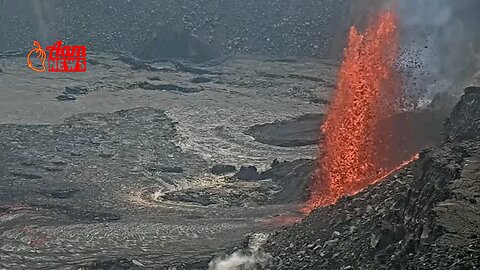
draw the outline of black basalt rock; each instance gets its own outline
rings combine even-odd
[[[235,174],[234,177],[240,180],[251,181],[260,180],[262,177],[258,172],[256,167],[254,166],[242,166],[238,173]]]
[[[455,106],[449,118],[445,124],[445,132],[446,140],[451,141],[474,140],[480,139],[480,87],[469,87],[465,89],[465,93],[460,100]]]
[[[215,175],[224,175],[230,173],[232,173],[236,171],[236,167],[232,165],[228,165],[216,164],[218,165],[214,165],[211,169],[210,172]]]

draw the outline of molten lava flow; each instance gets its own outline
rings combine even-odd
[[[352,195],[391,173],[411,160],[411,153],[406,156],[402,151],[402,147],[396,144],[394,115],[402,99],[399,76],[394,67],[398,54],[397,17],[392,11],[382,11],[377,20],[373,21],[364,33],[359,33],[354,26],[350,29],[348,46],[344,53],[344,58],[339,72],[337,87],[332,103],[325,121],[321,128],[325,138],[322,143],[323,155],[319,160],[317,169],[310,186],[310,199],[303,210],[307,213],[318,207],[332,204],[345,195]]]

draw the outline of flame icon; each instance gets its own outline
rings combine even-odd
[[[27,64],[29,68],[37,72],[45,72],[46,68],[45,65],[46,57],[46,53],[42,48],[40,44],[40,43],[35,40],[33,43],[33,45],[35,48],[30,51],[27,57]],[[31,55],[34,53],[38,54],[36,56],[41,62],[41,66],[43,66],[39,69],[33,66],[32,64]]]

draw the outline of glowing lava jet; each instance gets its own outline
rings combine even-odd
[[[349,34],[348,45],[344,53],[344,58],[338,76],[337,88],[333,98],[332,103],[325,121],[321,128],[324,138],[320,145],[321,153],[316,172],[309,187],[310,198],[302,212],[308,213],[318,207],[332,204],[345,195],[353,195],[369,185],[378,181],[408,163],[400,153],[401,149],[395,137],[397,132],[393,117],[401,104],[402,98],[399,75],[394,67],[398,54],[399,47],[396,14],[391,11],[382,11],[376,20],[372,21],[364,33],[360,33],[356,28],[352,27]]]

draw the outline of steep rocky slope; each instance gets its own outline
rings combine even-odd
[[[335,205],[316,210],[299,224],[273,235],[265,245],[265,249],[273,255],[274,263],[267,269],[475,269],[480,268],[480,209],[478,205],[480,201],[480,126],[480,88],[470,87],[465,90],[465,94],[454,108],[450,118],[445,125],[445,140],[441,146],[429,149],[420,153],[420,159],[377,185],[370,187],[358,195],[345,198]]]

